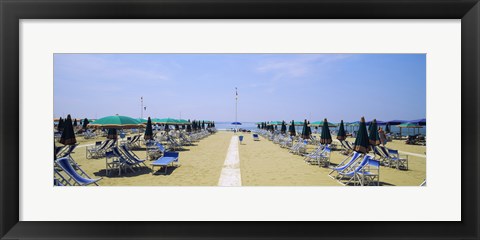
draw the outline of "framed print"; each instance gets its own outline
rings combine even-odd
[[[305,1],[161,1],[1,1],[1,158],[1,237],[7,239],[40,238],[130,238],[134,239],[219,238],[245,239],[278,238],[352,239],[358,238],[478,239],[478,113],[479,1]]]

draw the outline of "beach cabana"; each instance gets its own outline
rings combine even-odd
[[[362,117],[360,122],[359,125],[359,129],[353,146],[353,150],[357,152],[365,154],[369,152],[371,150],[368,136],[367,129],[364,117]]]
[[[338,133],[337,134],[337,139],[340,141],[342,141],[346,139],[346,133],[345,133],[343,120],[341,120]]]
[[[68,115],[66,120],[64,124],[64,128],[60,139],[59,142],[65,145],[74,145],[76,142],[75,134],[73,128],[71,117],[72,116]]]
[[[322,144],[329,144],[332,142],[331,133],[330,135],[329,125],[327,119],[324,119],[321,133],[320,142]]]

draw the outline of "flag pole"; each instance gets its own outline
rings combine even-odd
[[[237,110],[238,100],[238,96],[237,87],[235,87],[236,94],[235,97],[235,121],[236,125],[235,123],[235,130],[236,128],[235,135],[237,131],[238,133],[237,114]]]
[[[144,110],[143,105],[143,95],[141,98],[141,117],[143,120],[143,108]]]

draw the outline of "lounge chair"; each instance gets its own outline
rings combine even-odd
[[[64,158],[57,159],[55,162],[57,166],[63,170],[69,177],[67,181],[68,183],[72,185],[87,186],[87,185],[94,184],[98,186],[97,182],[101,180],[103,178],[93,179],[87,176],[85,177],[79,174],[75,169],[76,167],[76,169],[80,169],[78,165],[75,166],[75,168],[71,164],[71,162],[68,157],[64,157]],[[83,170],[82,171],[84,174]]]
[[[62,148],[56,153],[56,157],[57,159],[69,156],[78,145],[79,144],[75,144],[73,145],[67,145]]]
[[[129,160],[134,163],[138,166],[140,166],[142,163],[145,167],[149,167],[145,164],[145,160],[141,160],[136,154],[129,150],[127,146],[125,145],[121,145],[123,146],[120,146],[121,151],[126,155],[123,156],[126,156],[127,160]]]
[[[381,150],[379,146],[374,146],[372,147],[374,154],[375,158],[377,158],[380,162],[380,164],[385,166],[389,166],[390,162],[390,158],[389,157],[388,152]]]
[[[363,186],[368,185],[374,185],[379,186],[380,170],[380,161],[370,158],[366,164],[361,170],[356,172],[358,176],[358,180],[359,180],[361,185]]]
[[[177,152],[165,152],[163,156],[160,158],[151,163],[152,167],[152,174],[155,173],[154,168],[154,167],[159,166],[160,168],[163,167],[165,168],[164,174],[168,173],[167,172],[168,166],[178,162],[179,158],[179,153]]]
[[[256,133],[252,134],[254,142],[255,141],[259,141],[260,140],[258,134],[254,134]]]
[[[320,155],[316,157],[319,167],[321,166],[325,167],[329,167],[330,164],[331,148],[326,146]]]
[[[398,151],[399,150],[388,149],[389,158],[391,167],[396,167],[396,169],[408,170],[408,155],[400,155]]]
[[[370,155],[365,155],[363,159],[360,161],[353,164],[339,172],[338,173],[337,181],[344,185],[350,185],[348,184],[352,183],[355,185],[359,184],[362,185],[362,181],[360,177],[359,172],[364,171],[364,169],[368,164],[371,159],[372,159]],[[342,182],[339,180],[346,180],[346,182]]]
[[[108,139],[102,142],[97,141],[94,146],[87,146],[86,151],[86,157],[87,159],[94,158],[98,158],[103,157],[108,146],[110,146],[113,140]]]
[[[310,153],[305,155],[304,157],[304,161],[309,164],[318,163],[317,158],[317,157],[321,155],[325,149],[326,145],[325,146],[320,144],[315,150]]]
[[[336,178],[340,175],[338,174],[343,171],[349,167],[359,159],[362,154],[357,152],[353,152],[353,154],[349,157],[346,158],[335,167],[333,167],[331,172],[328,174],[331,178],[338,179]],[[336,173],[336,175],[335,176],[331,175],[333,174]]]
[[[109,151],[105,153],[107,165],[110,164],[112,169],[110,170],[115,169],[119,170],[119,175],[121,175],[121,170],[124,169],[126,173],[128,168],[129,169],[133,172],[135,172],[136,171],[132,168],[138,164],[130,161],[123,155],[122,154],[116,146]]]

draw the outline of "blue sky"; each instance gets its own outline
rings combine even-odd
[[[235,117],[235,87],[238,87],[238,121],[247,121],[302,120],[306,118],[312,121],[322,120],[327,117],[329,121],[358,121],[362,115],[368,120],[418,119],[426,117],[426,55],[422,54],[54,54],[54,116],[58,117],[70,114],[74,117],[98,118],[117,114],[140,118],[140,99],[143,95],[145,107],[144,117],[166,117],[192,119],[205,119],[219,121],[232,121]]]

